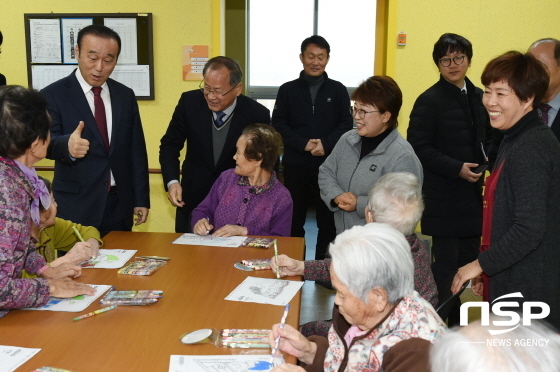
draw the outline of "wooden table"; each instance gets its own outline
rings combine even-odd
[[[273,324],[280,321],[284,308],[279,306],[229,301],[223,299],[248,276],[272,278],[274,274],[269,270],[247,272],[234,268],[233,264],[243,259],[272,257],[274,251],[255,248],[230,248],[178,245],[171,244],[180,234],[168,233],[113,232],[106,237],[104,248],[119,249],[138,249],[137,255],[157,255],[170,257],[171,261],[150,276],[119,275],[115,269],[83,269],[79,281],[90,284],[105,284],[115,286],[117,290],[150,289],[164,290],[164,294],[158,303],[148,306],[121,306],[115,310],[76,322],[71,321],[74,317],[104,307],[97,300],[81,313],[41,311],[13,310],[0,320],[0,345],[43,349],[16,371],[28,372],[43,366],[58,367],[78,372],[143,371],[168,371],[170,355],[212,355],[223,354],[270,353],[269,349],[241,349],[219,348],[213,345],[184,345],[179,340],[180,336],[189,331],[204,328],[255,328],[270,329]],[[279,252],[294,258],[303,259],[303,238],[278,238]],[[287,323],[295,327],[299,324],[299,314],[301,295],[300,290],[292,301]],[[301,280],[301,276],[287,279]]]

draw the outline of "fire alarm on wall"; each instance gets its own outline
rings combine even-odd
[[[398,35],[398,43],[396,43],[400,46],[405,46],[406,44],[406,33],[402,32],[401,31]]]

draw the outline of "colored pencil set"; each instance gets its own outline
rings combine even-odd
[[[147,260],[142,260],[131,262],[126,265],[118,270],[118,274],[137,275],[150,275],[168,262],[164,260],[149,259],[145,259]]]
[[[138,290],[120,291],[116,291],[112,290],[107,293],[99,303],[111,305],[147,305],[158,302],[158,300],[163,296],[163,291],[159,290]]]
[[[220,338],[218,344],[218,346],[234,348],[269,348],[268,336],[271,330],[266,329],[224,329],[220,331]]]

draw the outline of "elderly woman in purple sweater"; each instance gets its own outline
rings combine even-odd
[[[262,124],[254,124],[245,128],[236,144],[237,150],[235,155],[236,167],[222,173],[216,181],[207,197],[193,210],[191,219],[194,233],[205,236],[211,232],[213,236],[220,237],[243,235],[290,236],[293,204],[289,191],[279,182],[273,169],[278,156],[281,143],[281,137],[271,126]]]

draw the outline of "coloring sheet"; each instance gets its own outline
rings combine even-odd
[[[6,346],[0,345],[0,372],[9,372],[14,371],[21,365],[38,353],[41,349],[24,348],[13,346]]]
[[[92,303],[111,287],[110,285],[89,285],[96,290],[95,294],[93,296],[83,295],[76,296],[72,298],[64,298],[50,297],[48,303],[42,307],[30,308],[22,309],[25,310],[43,310],[52,311],[75,312],[80,312],[84,310]]]
[[[185,233],[180,237],[173,242],[173,244],[196,245],[236,248],[243,244],[247,237],[242,236],[222,237],[214,237],[210,235],[203,236],[191,233]]]
[[[107,249],[99,249],[98,256],[87,261],[80,265],[84,268],[98,268],[117,269],[123,267],[126,263],[138,250]]]
[[[303,285],[304,281],[291,281],[279,279],[258,278],[249,276],[224,299],[233,301],[250,302],[283,306],[287,305]]]
[[[273,368],[269,362],[270,354],[267,355],[178,355],[171,355],[170,360],[169,372],[238,372],[269,371]]]

